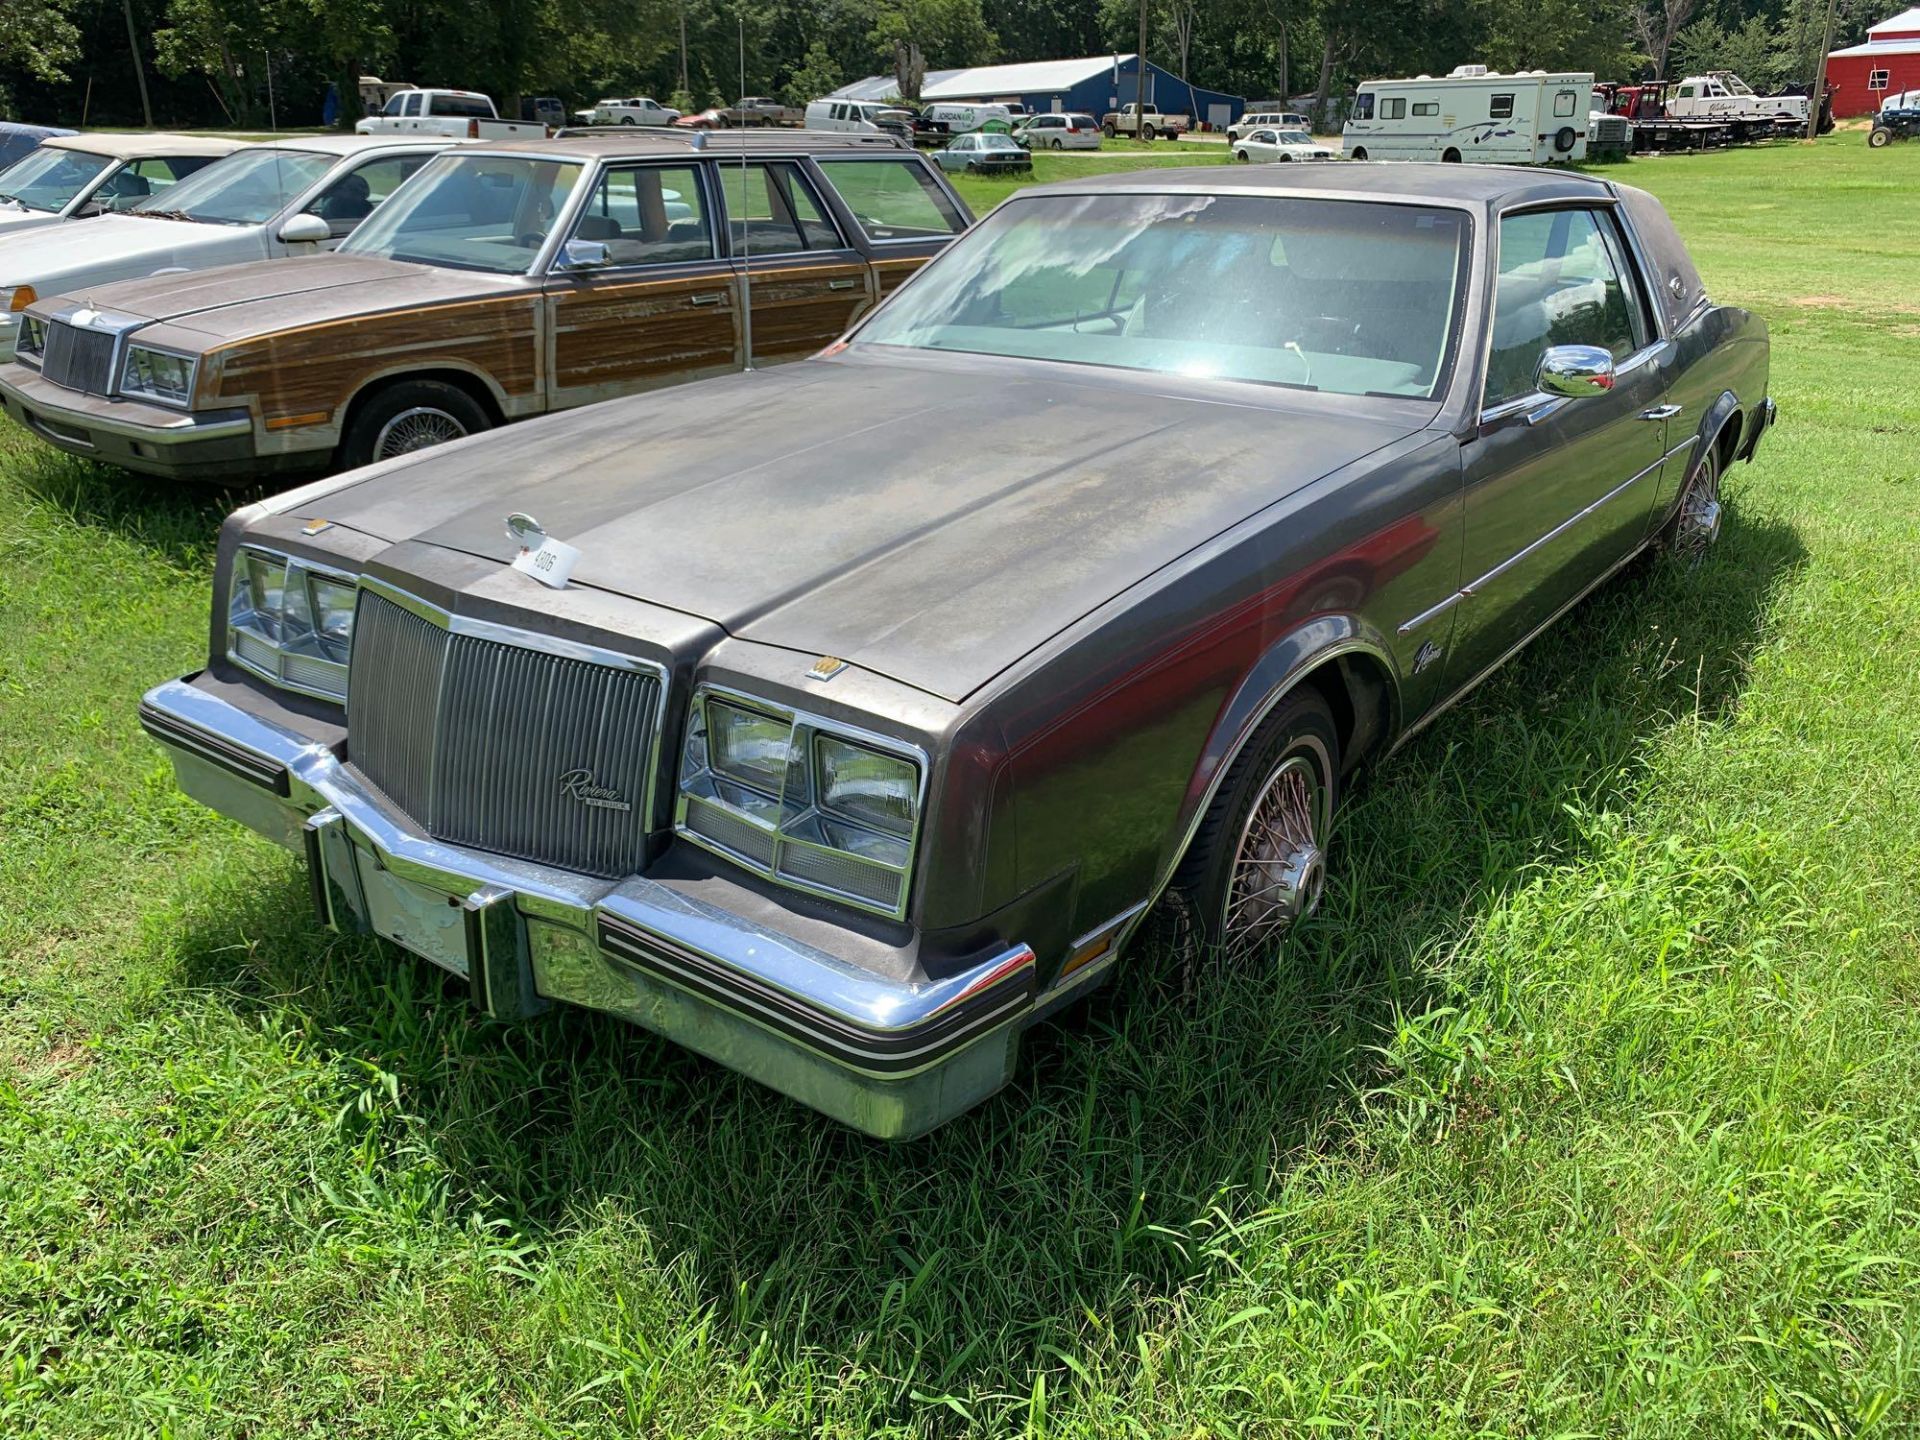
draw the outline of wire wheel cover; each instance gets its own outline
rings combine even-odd
[[[1719,537],[1723,515],[1720,499],[1718,466],[1710,456],[1699,468],[1682,502],[1673,537],[1673,547],[1676,557],[1689,568],[1698,565]]]
[[[464,424],[456,417],[443,410],[431,407],[415,407],[400,412],[381,428],[374,447],[374,459],[381,460],[413,452],[463,437],[468,433]]]
[[[1269,776],[1248,815],[1235,851],[1226,889],[1220,934],[1225,947],[1236,953],[1254,952],[1276,940],[1292,922],[1313,912],[1324,889],[1325,859],[1322,837],[1326,820],[1326,787],[1311,757],[1297,753],[1287,756]]]

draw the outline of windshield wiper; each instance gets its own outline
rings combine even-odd
[[[141,208],[127,211],[121,213],[182,221],[190,221],[194,219],[184,211]]]

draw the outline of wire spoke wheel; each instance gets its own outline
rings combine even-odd
[[[1233,955],[1256,954],[1275,943],[1295,921],[1313,913],[1324,891],[1327,790],[1321,772],[1309,755],[1295,752],[1274,768],[1251,808],[1238,839],[1228,875],[1218,933],[1224,950]]]
[[[1696,569],[1719,539],[1723,520],[1723,509],[1720,496],[1719,469],[1716,457],[1710,452],[1697,469],[1680,504],[1671,532],[1670,549],[1675,560],[1685,571]]]
[[[374,445],[374,459],[384,460],[463,438],[469,431],[458,417],[435,407],[413,407],[400,412],[381,427]]]

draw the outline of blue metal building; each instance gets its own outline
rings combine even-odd
[[[1136,100],[1140,69],[1138,55],[1124,54],[927,72],[922,86],[921,101],[1020,102],[1035,112],[1074,111],[1100,115]],[[1145,84],[1145,103],[1165,113],[1188,115],[1195,124],[1221,128],[1239,118],[1246,108],[1244,98],[1186,84],[1170,72],[1149,61]],[[841,87],[833,98],[883,100],[898,94],[898,84],[892,76],[875,76]]]

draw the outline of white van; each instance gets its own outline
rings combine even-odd
[[[1592,73],[1530,71],[1504,75],[1476,65],[1458,67],[1445,78],[1423,76],[1400,80],[1373,80],[1362,83],[1342,133],[1347,158],[1522,164],[1572,163],[1586,156],[1589,109],[1594,80]]]
[[[953,136],[981,131],[1004,134],[1011,133],[1015,119],[1009,106],[1000,103],[937,102],[926,105],[922,111],[924,127],[936,133]]]
[[[893,134],[912,143],[915,120],[911,111],[877,102],[829,98],[810,101],[805,110],[804,129],[843,132],[880,132]]]

